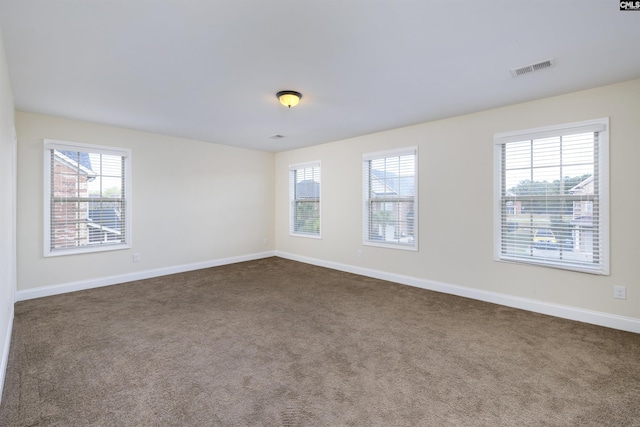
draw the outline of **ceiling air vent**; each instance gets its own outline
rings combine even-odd
[[[513,77],[517,77],[521,75],[548,68],[554,65],[554,59],[550,59],[548,60],[529,65],[513,69],[511,69],[511,73]]]

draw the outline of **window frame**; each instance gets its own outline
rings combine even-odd
[[[610,130],[609,117],[529,129],[520,131],[494,133],[494,241],[494,261],[539,266],[592,274],[605,275],[610,275],[610,240],[609,217],[610,196],[609,189],[609,134]],[[502,183],[503,177],[502,148],[509,143],[520,142],[545,138],[565,136],[590,132],[597,132],[597,155],[594,159],[595,172],[598,182],[598,192],[599,214],[597,218],[599,235],[599,262],[593,266],[579,265],[553,259],[516,257],[503,254],[502,239]]]
[[[419,189],[419,158],[417,145],[398,149],[387,150],[363,154],[362,158],[363,194],[362,216],[363,220],[362,229],[362,241],[363,245],[383,248],[413,251],[419,251],[419,203],[418,199]],[[413,205],[414,218],[413,227],[414,238],[412,244],[406,244],[391,242],[382,242],[370,239],[370,230],[369,221],[371,213],[369,208],[370,204],[370,200],[369,196],[370,188],[369,163],[374,160],[384,159],[394,157],[408,156],[409,155],[414,155],[414,167],[413,186],[414,184]],[[394,200],[389,200],[389,202],[394,202]],[[401,199],[400,195],[397,199]]]
[[[50,139],[44,139],[43,149],[44,171],[44,237],[43,241],[44,257],[51,257],[100,252],[128,249],[132,247],[132,226],[131,222],[132,214],[131,185],[132,178],[131,171],[131,149],[97,145]],[[123,197],[124,207],[124,226],[125,242],[120,243],[95,245],[87,245],[79,247],[54,249],[51,248],[51,208],[52,186],[51,150],[59,150],[92,153],[122,157],[124,162],[124,192]]]
[[[317,239],[322,239],[322,175],[321,160],[289,165],[289,219],[289,232],[290,236]],[[308,168],[318,168],[319,175],[318,186],[318,216],[319,226],[318,233],[311,233],[295,232],[295,204],[297,200],[296,197],[295,177],[296,171],[306,169]]]

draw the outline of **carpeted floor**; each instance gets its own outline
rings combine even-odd
[[[640,335],[570,321],[344,273],[277,258],[259,260],[17,303],[9,363],[0,411],[0,426],[415,426],[472,425],[501,426],[591,425],[640,426]]]

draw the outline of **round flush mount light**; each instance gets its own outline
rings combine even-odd
[[[301,93],[295,91],[285,90],[286,91],[281,91],[276,94],[281,104],[290,108],[297,105],[302,97]]]

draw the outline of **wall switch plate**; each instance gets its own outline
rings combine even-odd
[[[614,286],[614,298],[619,299],[626,299],[626,287],[624,286]]]

